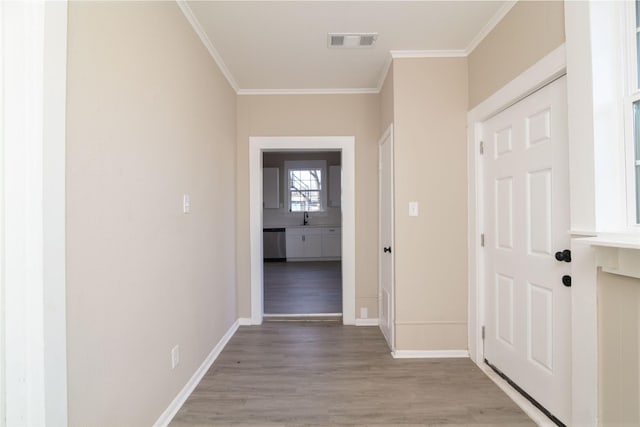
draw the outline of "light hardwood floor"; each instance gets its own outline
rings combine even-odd
[[[319,261],[317,262],[281,262],[273,263],[269,262],[264,264],[264,313],[269,314],[303,314],[342,313],[342,286],[341,261]]]
[[[269,322],[259,326],[241,327],[171,423],[172,427],[234,425],[269,426],[326,426],[355,425],[370,426],[413,425],[418,426],[433,425],[536,426],[533,422],[489,379],[469,359],[393,359],[378,328],[343,326],[335,322]]]

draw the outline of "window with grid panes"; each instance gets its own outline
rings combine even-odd
[[[308,169],[289,169],[290,212],[313,212],[322,210],[322,193],[323,178],[321,169],[310,168]]]

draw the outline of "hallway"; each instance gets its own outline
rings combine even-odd
[[[531,426],[535,425],[470,359],[393,359],[378,328],[345,326],[332,322],[267,322],[261,326],[241,327],[171,423],[173,427],[229,425],[284,425],[288,426],[311,425],[478,425]]]

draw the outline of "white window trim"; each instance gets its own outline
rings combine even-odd
[[[292,212],[290,204],[291,200],[290,181],[290,176],[289,171],[292,169],[321,169],[321,181],[320,200],[321,206],[319,211],[312,211],[315,212],[324,212],[328,210],[327,201],[327,185],[328,181],[327,168],[327,162],[324,160],[293,160],[284,162],[285,182],[286,189],[285,194],[285,204],[287,211]],[[295,213],[299,213],[297,210]]]
[[[632,129],[631,103],[624,105],[629,86],[631,71],[637,65],[628,63],[629,35],[626,25],[629,21],[628,5],[623,2],[565,2],[565,19],[567,54],[571,188],[572,275],[574,282],[581,285],[572,288],[572,425],[599,425],[598,368],[598,323],[597,319],[598,289],[597,268],[609,264],[603,261],[601,246],[610,255],[610,248],[621,248],[626,255],[631,251],[640,253],[634,246],[640,247],[640,228],[630,226],[629,169],[629,146]]]
[[[640,232],[640,225],[637,220],[640,214],[637,210],[636,166],[633,103],[640,100],[640,86],[638,82],[638,75],[636,41],[635,35],[636,31],[635,1],[624,2],[623,18],[624,22],[623,28],[624,33],[621,37],[624,43],[624,70],[625,92],[623,100],[624,118],[624,130],[625,168],[627,211],[627,225],[633,232]]]
[[[625,52],[619,48],[625,44],[624,21],[625,4],[621,2],[565,2],[565,9],[569,112],[571,233],[575,235],[596,235],[600,233],[634,232],[636,228],[630,227],[628,219],[627,158],[625,151],[625,112],[623,100],[626,84]]]

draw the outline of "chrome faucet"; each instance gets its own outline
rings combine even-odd
[[[309,222],[308,217],[308,213],[309,212],[305,211],[303,217],[303,225],[307,226]]]

